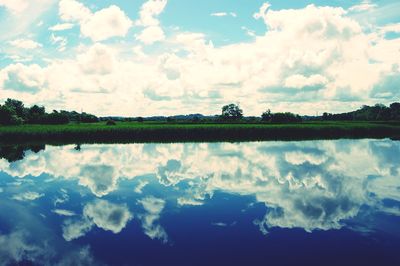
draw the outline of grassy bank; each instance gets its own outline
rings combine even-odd
[[[103,122],[90,124],[43,125],[0,126],[0,143],[26,143],[31,142],[54,143],[92,143],[97,142],[101,143],[134,142],[173,142],[218,141],[250,141],[273,140],[295,140],[318,139],[357,138],[382,138],[389,137],[398,138],[400,134],[400,123],[348,122],[308,122],[288,124],[252,124],[248,123],[226,124],[212,124],[158,123],[146,122],[142,123],[134,122],[119,122],[114,126],[108,126]]]

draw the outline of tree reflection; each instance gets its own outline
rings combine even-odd
[[[37,153],[41,151],[41,150],[45,150],[45,146],[46,145],[43,144],[39,145],[12,145],[0,146],[0,159],[5,159],[10,163],[24,159],[26,151],[30,151]]]

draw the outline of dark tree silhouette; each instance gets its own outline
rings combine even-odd
[[[262,121],[267,122],[271,121],[272,117],[272,114],[270,109],[266,109],[268,110],[266,111],[263,113],[262,113],[261,117]]]
[[[222,118],[226,120],[238,120],[242,118],[243,116],[243,111],[238,105],[234,104],[230,104],[222,107]]]

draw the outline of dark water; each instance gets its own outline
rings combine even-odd
[[[242,265],[400,265],[400,142],[388,140],[338,140],[332,141],[184,144],[85,145],[81,146],[2,147],[0,151],[0,211],[0,265]]]

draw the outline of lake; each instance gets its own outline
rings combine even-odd
[[[387,139],[380,139],[344,140],[276,142],[214,143],[73,145],[59,146],[5,146],[0,148],[0,265],[400,265],[400,142]]]

